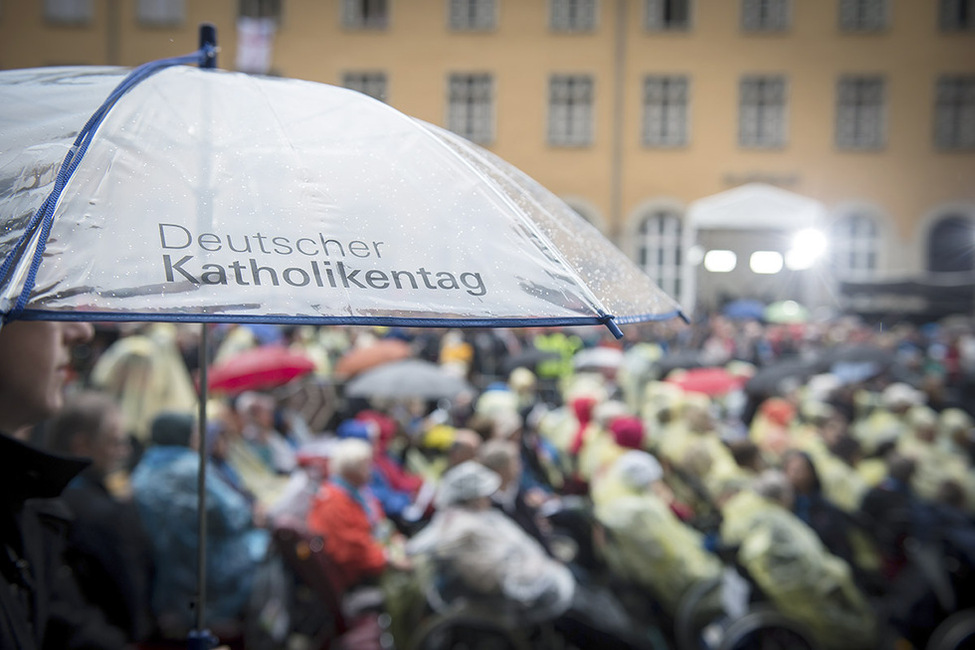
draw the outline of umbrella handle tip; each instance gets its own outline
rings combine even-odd
[[[617,340],[621,339],[625,336],[617,323],[614,316],[608,316],[604,318],[604,323],[608,328],[613,335]]]
[[[199,46],[203,54],[199,67],[207,69],[216,67],[217,49],[217,39],[216,26],[212,23],[201,23],[199,30]]]

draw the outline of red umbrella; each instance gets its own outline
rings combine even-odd
[[[712,367],[710,368],[697,368],[674,372],[667,377],[666,381],[677,385],[686,392],[702,393],[711,396],[719,396],[741,387],[747,382],[747,377],[734,374],[723,368]]]
[[[208,377],[208,385],[211,390],[218,390],[230,393],[238,393],[248,390],[259,390],[277,387],[314,370],[314,362],[303,354],[291,350],[285,347],[275,345],[254,348],[238,354],[211,368]]]
[[[389,338],[376,341],[368,345],[354,348],[342,356],[337,363],[335,369],[335,375],[340,378],[347,379],[369,369],[389,362],[402,360],[412,356],[412,350],[409,344],[399,339]]]

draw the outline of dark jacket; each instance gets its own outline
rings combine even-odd
[[[519,489],[513,500],[509,503],[503,501],[501,495],[497,493],[492,496],[492,506],[508,515],[521,529],[541,544],[545,551],[551,556],[553,555],[547,536],[541,530],[537,522],[538,511],[526,501],[524,490]]]
[[[87,601],[101,610],[110,624],[126,632],[130,640],[143,640],[151,633],[150,585],[152,569],[151,546],[142,524],[134,501],[121,501],[112,496],[97,473],[89,467],[72,481],[61,495],[74,517],[69,531],[66,559],[74,572],[79,586]]]
[[[848,514],[827,500],[819,490],[807,495],[797,494],[795,500],[793,511],[797,516],[814,530],[827,549],[832,553],[850,564],[854,564],[854,551],[852,543],[852,531],[855,522]]]
[[[63,503],[56,498],[71,479],[87,465],[87,461],[45,453],[0,433],[0,541],[4,547],[0,551],[0,647],[33,650],[40,648],[79,649],[108,649],[125,647],[125,638],[120,631],[105,624],[104,619],[83,601],[72,574],[63,561],[64,541],[71,514]]]
[[[917,533],[919,528],[916,524],[919,509],[916,501],[908,485],[901,481],[888,477],[877,486],[869,490],[864,497],[860,509],[860,515],[867,529],[872,535],[882,556],[884,575],[890,579],[894,578],[907,563],[907,559],[904,545],[907,538]]]

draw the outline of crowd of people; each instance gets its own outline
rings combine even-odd
[[[285,385],[210,392],[204,427],[198,420],[199,326],[12,323],[0,329],[0,358],[18,373],[2,381],[4,462],[34,483],[4,486],[11,512],[2,574],[18,603],[34,630],[8,614],[0,631],[20,647],[130,647],[183,641],[196,625],[199,450],[206,458],[206,628],[228,644],[257,636],[273,647],[347,631],[332,618],[389,611],[394,641],[405,647],[421,616],[478,603],[515,627],[545,626],[577,647],[669,647],[681,609],[695,593],[699,614],[716,628],[762,601],[822,648],[922,647],[948,617],[975,606],[975,328],[964,318],[928,325],[877,326],[850,317],[819,322],[775,324],[713,316],[695,323],[669,322],[630,326],[620,343],[599,329],[437,330],[213,326],[210,356],[215,365],[257,346],[284,345],[313,361],[314,371]],[[342,357],[391,339],[473,388],[441,399],[345,396]],[[290,556],[325,557],[329,587],[347,607],[299,623],[294,585],[316,583]],[[42,565],[61,576],[50,605],[27,597]],[[31,328],[60,328],[29,346],[17,341]],[[60,358],[41,363],[26,357],[48,345]],[[283,552],[281,530],[297,531],[290,548]],[[29,557],[32,545],[48,548],[43,557]],[[634,614],[632,594],[647,608]]]

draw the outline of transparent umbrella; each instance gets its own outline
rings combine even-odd
[[[351,90],[293,79],[263,78],[217,70],[213,30],[203,29],[200,52],[129,69],[83,67],[4,71],[0,73],[0,307],[4,322],[19,319],[489,327],[605,324],[620,337],[619,324],[680,316],[680,307],[596,230],[552,194],[506,162],[452,134]],[[200,543],[199,627],[204,619],[203,547]],[[201,541],[205,536],[202,501],[206,479],[200,454]],[[206,365],[202,363],[201,390],[207,387]]]
[[[451,133],[412,118],[364,94],[322,84],[173,65],[147,76],[143,70],[101,110],[98,103],[125,72],[102,68],[60,68],[0,72],[0,125],[4,134],[0,160],[0,254],[0,310],[8,318],[399,325],[486,326],[607,325],[619,335],[617,324],[677,316],[680,308],[610,242],[559,199],[503,160]],[[78,138],[74,136],[93,112],[98,116]]]

